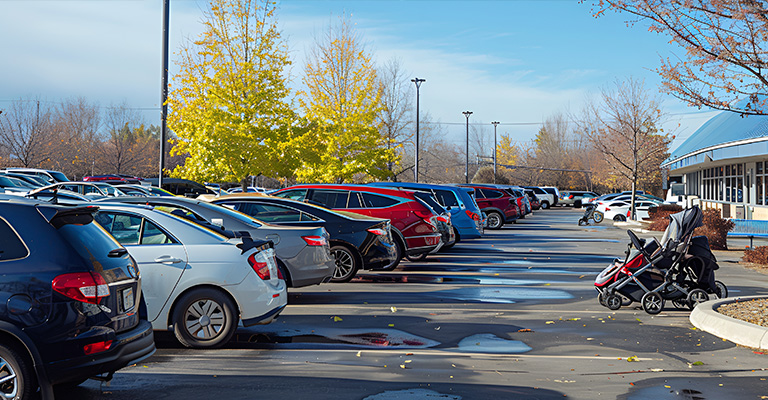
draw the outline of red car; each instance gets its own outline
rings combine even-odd
[[[331,209],[347,211],[383,219],[391,220],[393,238],[396,244],[398,254],[394,263],[384,269],[393,270],[404,255],[419,259],[426,256],[430,252],[442,246],[441,234],[438,230],[436,216],[430,208],[415,197],[413,192],[386,188],[351,185],[308,184],[293,186],[273,193],[273,195],[323,206]]]
[[[520,216],[517,202],[517,198],[512,196],[509,192],[501,188],[492,187],[483,185],[475,185],[470,184],[466,185],[459,185],[465,187],[474,188],[475,192],[474,196],[479,208],[487,215],[487,227],[490,229],[500,229],[504,224],[517,220]]]

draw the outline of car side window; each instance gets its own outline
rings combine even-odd
[[[312,193],[310,200],[310,203],[319,204],[328,208],[334,209],[335,208],[347,208],[347,200],[349,195],[349,191],[343,190],[337,190],[315,189]]]
[[[444,207],[453,207],[458,206],[458,202],[455,195],[453,191],[447,190],[443,190],[437,189],[439,190],[434,190],[435,196],[439,203]]]
[[[360,194],[361,193],[352,191],[349,196],[348,203],[346,208],[363,208],[363,206],[361,203],[360,198]]]
[[[238,211],[239,211],[256,218],[264,222],[273,223],[301,221],[301,212],[297,210],[273,205],[249,203],[248,201],[239,203]]]
[[[293,190],[290,190],[274,194],[275,196],[299,201],[303,201],[306,197],[307,193],[307,189],[297,189]]]
[[[387,197],[375,194],[367,193],[362,193],[364,205],[368,208],[379,208],[388,207],[394,205],[398,203],[398,201]]]
[[[141,218],[122,214],[99,211],[94,219],[122,245],[135,245],[139,243],[139,236],[141,229]]]
[[[155,205],[154,209],[172,214],[172,215],[192,221],[199,221],[203,222],[206,221],[205,219],[190,210],[184,208],[172,206],[160,205]]]
[[[480,188],[475,188],[474,191],[474,195],[475,199],[485,199],[485,195]]]
[[[503,197],[503,195],[500,191],[489,189],[482,189],[483,195],[485,198],[490,199],[499,198]]]
[[[5,261],[25,258],[29,253],[29,252],[26,246],[18,235],[4,219],[0,219],[0,262]]]
[[[145,219],[143,221],[144,224],[141,237],[141,245],[154,244],[171,244],[175,242],[158,227],[153,223]]]

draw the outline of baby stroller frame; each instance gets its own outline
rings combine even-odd
[[[589,225],[589,220],[592,219],[596,223],[602,222],[604,215],[602,212],[596,211],[597,205],[590,203],[584,205],[585,209],[584,215],[578,220],[578,224],[581,226]]]

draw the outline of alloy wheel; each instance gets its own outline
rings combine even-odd
[[[190,335],[198,339],[209,340],[214,338],[220,334],[226,322],[226,316],[220,304],[210,299],[202,299],[192,303],[185,312],[185,326]]]
[[[18,393],[19,384],[18,381],[18,376],[12,365],[8,361],[3,358],[0,358],[0,396],[5,399],[15,399]]]
[[[356,274],[355,261],[354,256],[349,251],[342,247],[335,247],[331,249],[331,253],[334,257],[336,267],[333,274],[334,281],[347,281],[350,276]]]

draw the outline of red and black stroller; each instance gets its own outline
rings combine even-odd
[[[721,299],[727,296],[727,287],[721,282],[715,280],[714,271],[719,268],[705,236],[693,236],[694,229],[702,225],[702,213],[699,207],[695,206],[670,216],[670,222],[660,242],[654,238],[650,241],[638,238],[633,231],[627,230],[630,240],[624,261],[617,259],[599,274],[595,281],[595,286],[599,293],[598,301],[609,309],[616,310],[633,302],[640,302],[644,310],[650,314],[657,314],[663,310],[666,301],[672,301],[676,307],[693,309],[699,303],[709,300],[711,294]]]

